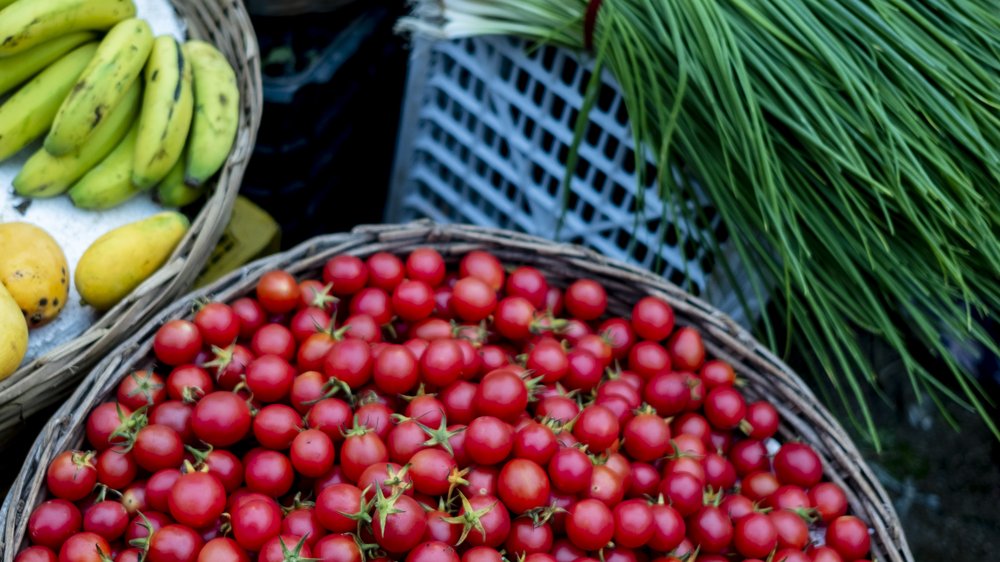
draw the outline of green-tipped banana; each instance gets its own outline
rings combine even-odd
[[[23,83],[75,48],[95,38],[96,34],[92,32],[85,31],[74,33],[49,41],[38,46],[13,56],[0,58],[0,96]]]
[[[190,187],[184,183],[185,166],[183,159],[179,160],[157,187],[154,198],[157,202],[166,207],[180,208],[188,205],[196,201],[203,196],[206,190],[206,186],[196,187]]]
[[[0,0],[0,10],[7,7],[8,6],[16,1],[17,0]]]
[[[0,106],[0,162],[19,151],[48,130],[63,100],[93,56],[97,48],[97,43],[91,43],[80,47],[61,58],[20,89]]]
[[[194,92],[195,110],[187,147],[185,182],[194,188],[200,186],[217,172],[225,162],[234,143],[239,121],[239,91],[235,72],[223,55],[213,45],[200,41],[189,41],[183,45],[184,52],[193,67],[194,75]]]
[[[138,121],[136,121],[129,132],[107,157],[87,173],[69,189],[68,195],[76,207],[89,210],[103,210],[118,206],[141,192],[132,182],[133,163],[138,131]]]
[[[152,48],[153,38],[149,25],[144,20],[130,19],[117,24],[103,39],[92,61],[85,70],[60,108],[50,131],[45,140],[45,150],[57,156],[66,154],[84,145],[96,129],[119,103],[130,87],[137,80]]]
[[[143,106],[140,117],[132,181],[141,189],[149,189],[160,182],[183,156],[184,148],[191,125],[194,100],[192,85],[192,70],[177,40],[171,36],[160,36],[155,39],[150,57],[145,69],[145,89]]]
[[[79,149],[69,154],[57,157],[50,154],[43,148],[30,157],[12,183],[16,193],[28,197],[50,197],[62,194],[89,170],[102,160],[117,146],[127,133],[137,118],[141,99],[141,86],[137,83],[132,85],[125,97],[96,130],[91,139]]]
[[[53,39],[81,30],[106,30],[123,20],[135,16],[136,8],[132,0],[20,0],[3,9],[0,15],[0,57],[7,57],[19,53]]]

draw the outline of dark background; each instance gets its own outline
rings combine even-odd
[[[282,247],[287,248],[318,234],[346,230],[358,224],[382,222],[405,86],[407,55],[406,41],[392,31],[404,8],[400,1],[371,0],[353,3],[332,13],[279,17],[254,17],[263,60],[265,107],[255,152],[246,174],[242,192],[272,215],[282,226]],[[952,407],[952,413],[963,428],[959,432],[945,424],[931,401],[914,401],[902,369],[883,345],[871,340],[869,353],[880,374],[879,394],[871,394],[884,446],[877,452],[858,430],[847,425],[894,501],[917,560],[938,560],[948,557],[977,560],[998,560],[1000,537],[1000,446],[974,413]],[[42,425],[55,407],[28,421],[0,462],[0,492],[5,492]],[[996,357],[969,357],[989,395],[1000,398]],[[791,364],[803,373],[802,358],[790,357]],[[833,411],[846,421],[845,413],[834,406]]]

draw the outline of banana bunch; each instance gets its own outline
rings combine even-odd
[[[164,206],[179,207],[195,202],[205,193],[207,181],[223,166],[234,144],[238,127],[240,100],[236,74],[222,53],[211,44],[194,40],[183,43],[168,35],[154,37],[148,22],[137,18],[133,0],[0,0],[0,97],[0,155],[0,162],[42,140],[13,181],[14,192],[24,197],[52,197],[67,193],[77,207],[96,210],[112,208],[148,190]]]

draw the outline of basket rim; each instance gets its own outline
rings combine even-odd
[[[187,233],[166,263],[124,299],[76,337],[53,348],[31,361],[21,365],[14,373],[0,382],[0,450],[13,431],[28,417],[52,401],[46,394],[35,396],[31,393],[41,382],[52,383],[57,389],[76,377],[129,334],[128,326],[145,320],[171,297],[186,292],[211,253],[227,224],[260,127],[263,99],[259,48],[249,15],[241,0],[214,0],[210,2],[195,0],[169,0],[179,19],[186,25],[188,37],[209,40],[225,53],[236,71],[241,92],[240,123],[233,149],[214,181],[215,187],[195,216]]]
[[[122,371],[132,367],[133,357],[147,358],[152,331],[168,318],[190,315],[190,304],[210,296],[225,300],[247,292],[264,272],[280,266],[295,274],[316,270],[329,256],[342,253],[369,255],[379,250],[401,253],[423,245],[443,249],[452,256],[488,246],[503,255],[522,253],[526,261],[550,264],[553,270],[544,270],[547,277],[602,274],[620,290],[659,295],[673,305],[679,324],[697,324],[711,355],[729,360],[741,375],[750,380],[748,392],[766,391],[781,412],[783,437],[802,437],[815,446],[824,463],[824,476],[845,486],[854,513],[862,513],[874,528],[873,553],[884,560],[913,561],[902,527],[889,497],[839,423],[819,403],[813,393],[796,374],[740,326],[713,307],[650,272],[600,255],[589,249],[499,229],[460,225],[442,225],[420,221],[399,225],[359,226],[349,233],[331,234],[311,239],[290,250],[246,265],[208,286],[191,293],[156,314],[89,372],[83,383],[44,427],[0,510],[0,517],[5,523],[0,549],[7,558],[20,543],[27,509],[39,500],[46,465],[53,452],[62,450],[82,436],[81,421],[92,405],[114,386]],[[608,297],[619,298],[610,289]]]

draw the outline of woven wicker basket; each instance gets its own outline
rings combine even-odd
[[[172,0],[173,5],[187,26],[189,37],[211,41],[224,53],[236,70],[241,93],[240,124],[234,148],[219,176],[217,185],[191,225],[190,230],[169,261],[155,274],[80,336],[26,365],[0,383],[0,449],[29,415],[61,399],[69,393],[88,367],[103,357],[138,325],[173,298],[189,290],[194,280],[209,257],[228,222],[254,143],[261,116],[262,98],[259,53],[255,35],[247,12],[240,0]]]
[[[818,402],[812,392],[791,370],[725,315],[651,273],[606,258],[581,247],[554,243],[508,231],[466,226],[444,226],[421,222],[398,226],[359,227],[351,233],[330,235],[313,239],[288,252],[255,262],[210,286],[178,300],[142,326],[92,370],[83,383],[45,426],[0,510],[4,527],[0,545],[3,561],[11,560],[23,540],[29,512],[44,498],[45,468],[57,453],[82,444],[85,418],[90,410],[113,393],[123,374],[149,364],[152,336],[167,319],[189,316],[196,302],[202,299],[229,301],[252,292],[259,277],[266,271],[282,267],[296,275],[316,275],[327,259],[340,253],[364,257],[383,250],[402,255],[418,247],[433,247],[452,260],[473,249],[489,249],[506,263],[532,264],[543,271],[551,283],[563,286],[585,275],[602,282],[608,289],[610,311],[622,315],[642,296],[653,293],[673,305],[678,323],[699,327],[709,353],[731,362],[739,375],[748,381],[744,390],[749,398],[769,398],[782,416],[781,437],[800,438],[811,444],[823,459],[826,476],[846,489],[852,511],[862,516],[874,528],[872,559],[897,562],[913,560],[897,515],[887,495],[844,430]]]

